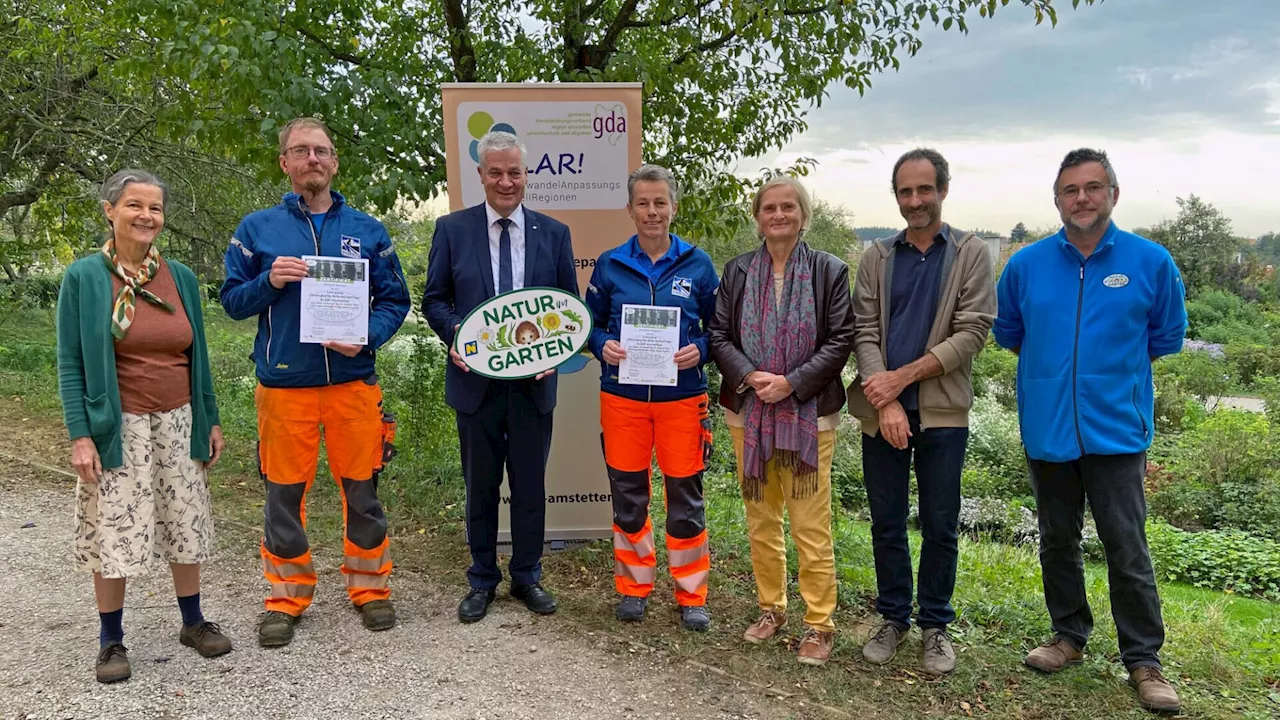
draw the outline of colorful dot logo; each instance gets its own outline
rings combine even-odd
[[[469,147],[469,153],[472,159],[478,164],[480,160],[478,154],[478,140],[489,132],[497,131],[509,133],[513,135],[517,134],[514,128],[506,123],[495,123],[493,117],[488,113],[481,110],[472,114],[467,121],[467,128],[472,138]]]

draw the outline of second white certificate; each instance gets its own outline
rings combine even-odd
[[[367,259],[320,256],[302,256],[308,267],[308,274],[301,283],[300,343],[319,343],[330,341],[360,345],[368,344],[369,287]]]
[[[628,355],[619,364],[619,383],[632,384],[659,386],[675,386],[678,381],[678,371],[674,357],[679,348],[680,308],[672,307],[623,304],[619,342]]]

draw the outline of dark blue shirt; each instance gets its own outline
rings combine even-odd
[[[647,272],[651,285],[657,286],[658,279],[665,270],[674,263],[678,256],[676,244],[671,242],[666,253],[654,263],[637,240],[633,252],[633,257],[637,259],[641,267]]]
[[[948,231],[945,223],[929,248],[923,254],[906,240],[905,230],[894,241],[894,256],[890,286],[888,331],[886,345],[886,366],[888,370],[896,370],[913,362],[925,354],[929,335],[938,307]],[[918,384],[914,383],[903,389],[899,399],[905,410],[918,410]]]

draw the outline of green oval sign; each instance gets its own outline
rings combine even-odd
[[[463,320],[456,334],[454,348],[472,372],[494,379],[518,379],[530,377],[559,366],[584,349],[592,328],[590,312],[581,298],[557,288],[531,287],[499,295],[478,306]]]

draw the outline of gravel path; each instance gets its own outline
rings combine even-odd
[[[103,686],[92,678],[98,628],[90,579],[71,567],[72,492],[68,481],[8,460],[0,460],[0,597],[0,718],[225,719],[274,718],[591,719],[679,718],[683,720],[790,717],[788,705],[735,681],[643,653],[616,653],[617,639],[573,636],[553,617],[537,618],[511,599],[497,601],[486,620],[466,627],[456,622],[456,598],[442,593],[420,575],[398,570],[393,580],[400,624],[376,635],[363,629],[342,588],[337,556],[316,551],[320,578],[315,603],[300,623],[293,644],[270,652],[256,646],[255,630],[264,586],[252,536],[244,528],[219,527],[219,555],[206,569],[202,596],[206,615],[220,624],[237,645],[231,654],[208,661],[177,642],[179,616],[167,572],[131,582],[126,600],[125,629],[134,674],[129,682]]]

